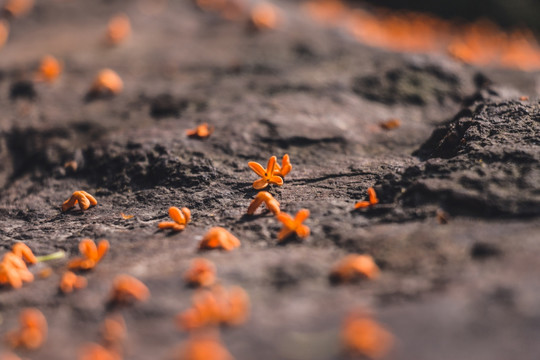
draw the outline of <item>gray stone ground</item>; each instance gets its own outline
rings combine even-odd
[[[194,257],[201,255],[215,262],[222,284],[243,286],[251,297],[252,313],[246,325],[222,331],[223,341],[237,359],[341,359],[339,331],[344,316],[353,309],[368,308],[399,339],[389,359],[537,359],[540,352],[540,262],[540,138],[539,73],[475,68],[438,55],[397,54],[363,46],[344,33],[312,22],[294,3],[281,3],[286,21],[275,31],[253,34],[243,24],[226,22],[198,11],[187,2],[171,1],[168,11],[155,16],[141,14],[135,1],[91,2],[40,1],[32,15],[14,22],[10,42],[0,53],[0,246],[7,251],[15,241],[23,241],[40,255],[61,249],[76,257],[78,242],[84,237],[109,239],[112,249],[95,271],[87,274],[89,288],[64,297],[56,288],[66,260],[53,263],[54,275],[16,290],[0,289],[0,334],[14,327],[19,309],[32,305],[42,310],[49,321],[49,338],[42,350],[26,355],[32,359],[73,359],[81,343],[97,340],[112,279],[118,273],[130,273],[145,282],[153,293],[149,302],[122,310],[128,324],[127,359],[164,358],[186,335],[176,329],[172,318],[190,305],[191,290],[183,286],[181,275]],[[248,161],[266,162],[270,155],[290,154],[293,170],[282,187],[269,189],[289,214],[308,207],[311,235],[306,241],[277,246],[278,222],[267,213],[253,217],[243,215],[256,192],[250,185],[257,177],[247,166]],[[351,252],[372,254],[383,273],[377,281],[334,287],[328,281],[329,270],[340,257]],[[125,91],[116,98],[85,102],[83,98],[95,73],[104,66],[116,70],[125,81]],[[108,18],[121,10],[131,16],[134,33],[129,41],[117,49],[105,49],[99,41]],[[231,252],[197,253],[198,240],[212,226],[225,226],[242,241],[242,247]],[[64,60],[66,70],[56,85],[24,85],[41,57],[48,52]],[[157,231],[157,222],[164,220],[169,206],[188,206],[194,219],[184,232],[175,235]],[[100,205],[85,212],[60,213],[60,204],[79,188],[94,194]],[[183,132],[203,121],[215,125],[215,133],[205,142],[187,138]],[[368,186],[376,189],[382,202],[372,209],[352,211],[357,200],[364,200]],[[401,118],[402,127],[384,132],[377,124],[392,117]],[[62,168],[71,159],[81,165],[75,174]],[[436,213],[442,210],[449,214],[449,224],[439,224]],[[119,213],[136,215],[125,221]],[[517,100],[527,94],[530,101]]]

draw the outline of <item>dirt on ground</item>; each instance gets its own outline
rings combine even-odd
[[[120,309],[127,322],[126,359],[164,359],[188,335],[175,326],[175,315],[190,307],[194,290],[185,286],[182,276],[194,257],[203,257],[215,263],[220,284],[245,288],[251,300],[251,315],[244,325],[222,329],[221,339],[236,359],[330,360],[347,358],[340,336],[343,321],[352,310],[367,310],[397,338],[388,359],[472,359],[477,360],[538,359],[540,324],[540,73],[468,66],[442,55],[402,54],[364,46],[345,33],[311,20],[296,2],[279,2],[282,23],[274,30],[255,32],[244,21],[232,22],[202,11],[188,1],[170,1],[163,12],[151,1],[76,1],[42,0],[27,17],[13,19],[9,41],[0,53],[0,245],[4,253],[21,240],[40,256],[64,249],[67,258],[46,263],[55,270],[49,278],[36,280],[18,289],[0,288],[0,334],[14,328],[21,308],[36,307],[45,314],[49,327],[48,340],[38,351],[18,353],[28,359],[74,359],[83,343],[98,341],[100,325],[110,310],[106,304],[115,275],[131,274],[149,286],[150,300]],[[272,154],[280,158],[289,153],[293,168],[282,187],[270,186],[268,190],[281,204],[281,210],[293,215],[301,208],[309,209],[310,237],[278,244],[276,236],[282,225],[270,212],[248,217],[246,209],[257,192],[251,185],[258,177],[246,164],[251,160],[265,165]],[[61,294],[57,287],[68,260],[78,256],[78,243],[84,238],[110,240],[110,251],[95,269],[85,274],[89,287],[68,295]],[[341,285],[331,284],[329,274],[336,261],[350,253],[371,254],[382,272],[377,280]],[[115,97],[90,98],[86,96],[98,70],[111,67],[124,80],[125,90]],[[198,243],[208,228],[222,226],[239,238],[243,245],[232,251],[198,251]],[[118,47],[107,47],[102,40],[110,16],[125,12],[131,20],[133,34]],[[64,72],[54,84],[33,82],[34,72],[44,54],[52,54],[63,61]],[[157,223],[167,220],[169,206],[189,207],[193,221],[178,234],[158,230]],[[76,190],[84,190],[95,196],[99,204],[86,211],[61,212],[61,204]],[[215,126],[214,134],[203,140],[186,137],[185,131],[205,122]],[[374,186],[381,203],[354,211],[355,202],[367,199],[367,189]],[[401,120],[400,127],[387,131],[379,125],[393,117]],[[71,160],[78,164],[76,171],[63,165]],[[29,267],[36,275],[45,264]]]

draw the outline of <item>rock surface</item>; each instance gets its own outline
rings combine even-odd
[[[11,38],[0,57],[0,246],[7,251],[17,240],[27,243],[39,256],[63,249],[71,257],[77,256],[79,240],[108,238],[112,249],[94,271],[87,273],[88,288],[66,296],[58,294],[58,282],[67,260],[51,262],[55,274],[15,290],[0,289],[0,333],[14,327],[19,309],[33,305],[43,311],[50,325],[47,345],[29,356],[33,359],[73,359],[82,343],[97,340],[99,326],[107,312],[106,303],[114,275],[127,272],[146,283],[152,294],[150,301],[122,310],[128,326],[126,359],[164,358],[186,335],[174,327],[174,315],[189,307],[193,290],[184,286],[181,277],[194,257],[201,256],[214,261],[221,284],[242,286],[251,297],[252,313],[247,324],[222,331],[223,341],[237,359],[344,359],[339,333],[343,318],[353,309],[369,309],[398,339],[390,359],[536,359],[540,349],[540,293],[538,284],[540,245],[540,135],[539,74],[468,67],[439,56],[398,54],[363,46],[345,34],[311,21],[294,2],[279,2],[285,20],[276,31],[249,33],[244,23],[228,22],[194,8],[189,2],[170,1],[168,10],[154,15],[142,11],[138,1],[66,2],[43,0],[28,17],[13,21]],[[250,184],[258,178],[247,166],[248,160],[265,164],[271,155],[281,158],[287,152],[294,167],[283,186],[269,188],[287,214],[309,208],[311,235],[307,240],[276,244],[280,224],[269,212],[251,217],[244,214],[256,192]],[[327,278],[337,260],[351,252],[371,254],[381,269],[380,279],[336,287]],[[125,82],[125,92],[113,98],[85,101],[84,97],[96,72],[106,67],[116,70]],[[231,252],[197,252],[197,241],[213,226],[224,226],[242,241],[242,247]],[[132,19],[133,37],[119,48],[104,48],[100,41],[109,17],[124,11]],[[65,61],[65,71],[58,82],[51,85],[29,82],[41,56],[50,52]],[[166,219],[169,206],[189,207],[193,220],[182,233],[158,232],[157,223]],[[94,195],[100,204],[82,213],[78,210],[61,213],[60,204],[80,188]],[[204,122],[215,125],[215,133],[206,140],[187,138],[184,131]],[[367,199],[366,190],[373,185],[381,201],[375,207],[354,211],[355,202]],[[378,124],[390,118],[401,118],[401,127],[386,132]],[[63,165],[70,160],[78,164],[76,171]],[[135,215],[125,220],[120,213]],[[527,94],[530,101],[517,100]]]

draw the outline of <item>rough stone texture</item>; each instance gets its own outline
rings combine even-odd
[[[135,1],[90,2],[42,0],[30,16],[13,22],[11,39],[0,55],[0,246],[5,250],[22,240],[40,255],[63,249],[73,258],[82,237],[110,239],[111,250],[95,270],[87,274],[88,288],[67,296],[58,294],[57,285],[67,260],[53,262],[54,275],[16,290],[0,289],[0,334],[13,327],[20,308],[35,305],[46,314],[50,327],[48,345],[27,356],[33,359],[73,359],[81,343],[97,340],[113,276],[128,272],[145,282],[153,293],[150,302],[123,309],[129,330],[126,359],[164,358],[186,335],[175,328],[174,315],[189,306],[193,291],[182,284],[182,273],[196,255],[215,261],[222,284],[243,286],[252,298],[252,316],[244,326],[222,330],[224,342],[237,359],[344,359],[338,333],[344,316],[351,310],[368,307],[399,339],[390,359],[538,359],[540,320],[538,276],[540,269],[538,103],[539,74],[492,69],[475,69],[438,56],[397,54],[366,47],[339,31],[325,28],[307,18],[293,2],[279,2],[285,17],[280,29],[263,33],[248,32],[244,23],[231,23],[198,11],[189,2],[171,1],[167,11],[157,15],[144,15]],[[310,238],[277,246],[278,223],[268,212],[250,218],[244,214],[256,191],[250,186],[257,176],[246,166],[248,161],[266,162],[271,154],[280,157],[288,152],[294,167],[283,186],[269,189],[289,214],[308,207]],[[378,281],[333,287],[327,277],[336,260],[351,252],[369,253],[382,269]],[[17,83],[30,79],[40,57],[48,52],[65,60],[65,72],[56,85],[34,84],[35,97],[10,96]],[[103,66],[116,70],[125,82],[125,92],[114,98],[84,101],[93,77]],[[241,239],[242,247],[231,252],[197,253],[197,242],[211,226],[224,226]],[[135,34],[118,49],[103,48],[100,40],[109,17],[121,11],[130,15]],[[173,234],[157,231],[157,222],[167,218],[168,206],[188,206],[194,219],[183,233]],[[79,188],[94,194],[100,205],[85,212],[60,213],[60,204]],[[203,121],[215,125],[215,134],[203,141],[185,137],[185,131]],[[353,212],[355,201],[364,200],[369,186],[375,186],[382,203],[372,208]],[[391,131],[381,130],[379,122],[395,117],[402,119],[402,127]],[[448,224],[438,224],[437,210],[448,212]],[[75,173],[64,168],[64,162],[74,160],[80,165]],[[518,102],[520,95],[528,95],[531,100]],[[136,215],[125,221],[119,213]]]
[[[422,163],[408,168],[397,182],[395,174],[388,174],[383,182],[382,189],[385,194],[396,194],[396,201],[400,202],[407,211],[417,216],[419,208],[435,205],[448,211],[452,214],[476,216],[533,217],[540,214],[540,109],[538,105],[530,105],[515,101],[504,101],[482,100],[463,110],[448,124],[437,128],[429,139],[414,154],[423,159]]]

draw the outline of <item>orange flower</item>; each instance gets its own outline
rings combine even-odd
[[[304,238],[310,235],[310,229],[306,226],[301,223],[308,218],[310,214],[309,210],[305,209],[300,209],[297,213],[294,219],[288,214],[282,212],[276,216],[278,220],[283,223],[283,227],[278,235],[278,239],[280,242],[295,232],[298,237]]]
[[[83,346],[80,351],[78,359],[81,360],[120,360],[123,358],[119,354],[112,350],[110,350],[98,344],[92,343],[88,343]]]
[[[14,17],[20,17],[26,14],[31,11],[34,5],[34,0],[8,0],[4,5],[3,9]]]
[[[0,49],[2,48],[7,41],[9,34],[9,26],[8,22],[0,19]]]
[[[285,154],[282,159],[282,163],[281,167],[277,162],[275,166],[276,168],[274,171],[274,175],[280,176],[284,179],[287,174],[292,170],[292,166],[290,162],[289,155]]]
[[[180,231],[184,230],[186,226],[190,221],[191,217],[191,213],[189,209],[185,207],[180,210],[176,207],[169,207],[169,215],[175,222],[160,222],[158,225],[159,229],[171,229],[175,231]]]
[[[191,286],[208,286],[212,285],[215,281],[216,277],[216,269],[214,264],[210,261],[203,258],[195,258],[192,262],[190,269],[184,274],[184,278],[187,284]]]
[[[21,311],[19,318],[20,328],[7,334],[7,341],[12,348],[25,348],[30,350],[34,350],[40,347],[45,342],[47,335],[47,321],[43,314],[38,310],[34,308],[28,308]]]
[[[36,77],[38,81],[45,81],[51,83],[55,81],[58,78],[62,71],[62,66],[60,62],[54,57],[50,55],[45,55],[41,61]]]
[[[142,282],[135,278],[128,275],[118,275],[114,280],[113,286],[111,294],[111,301],[115,303],[123,304],[127,304],[136,301],[145,301],[149,298],[150,294],[149,290]]]
[[[117,73],[110,69],[104,69],[99,72],[94,81],[90,89],[89,94],[96,95],[116,95],[122,92],[123,88],[123,81]]]
[[[124,220],[128,220],[134,217],[134,215],[129,215],[122,213],[120,213],[121,216]]]
[[[364,356],[373,359],[377,359],[383,357],[389,352],[393,345],[394,341],[393,335],[378,323],[372,319],[365,315],[353,314],[346,319],[342,331],[342,339],[346,348],[352,353]]]
[[[130,21],[128,16],[124,14],[120,14],[112,18],[109,22],[106,35],[107,40],[110,45],[117,45],[124,41],[131,33],[131,26]]]
[[[12,248],[12,253],[19,257],[20,258],[31,264],[35,264],[39,261],[37,259],[30,248],[25,244],[21,242],[17,242]]]
[[[278,215],[280,212],[280,205],[278,201],[269,193],[265,191],[260,191],[252,201],[248,207],[247,214],[252,215],[260,205],[264,202],[269,211],[271,211],[274,215]]]
[[[207,123],[204,123],[199,125],[194,129],[192,129],[186,130],[186,135],[189,137],[199,138],[201,139],[209,137],[213,132],[215,128]]]
[[[391,119],[390,119],[379,124],[381,128],[385,129],[386,130],[391,130],[397,128],[401,126],[401,122],[399,119],[395,118]]]
[[[121,315],[117,314],[118,315],[114,315],[106,317],[103,323],[102,330],[102,334],[103,340],[107,345],[112,346],[116,346],[120,344],[124,340],[126,336],[126,325],[124,319]]]
[[[83,257],[71,260],[68,264],[68,269],[75,269],[88,270],[92,269],[100,262],[103,257],[107,252],[110,246],[108,241],[104,239],[100,240],[97,246],[93,240],[89,239],[83,239],[79,244],[79,250]]]
[[[355,209],[368,207],[377,204],[379,201],[376,195],[376,194],[375,190],[371,187],[367,190],[369,198],[369,201],[361,201],[355,204]]]
[[[253,183],[253,188],[258,190],[267,187],[271,183],[275,184],[279,186],[283,185],[283,179],[279,176],[274,175],[276,167],[276,162],[277,160],[275,156],[272,156],[269,160],[267,164],[267,169],[264,169],[259,163],[255,162],[248,162],[248,166],[258,175],[262,178],[257,180]]]
[[[71,293],[75,289],[81,289],[87,287],[87,281],[84,277],[76,275],[76,274],[70,271],[66,271],[63,275],[61,279],[60,286],[60,290],[64,293]]]
[[[278,11],[276,7],[268,3],[262,3],[257,5],[252,9],[250,17],[251,23],[253,27],[257,30],[267,30],[276,28],[278,24],[279,20],[279,16]]]
[[[374,279],[378,277],[379,273],[379,269],[371,256],[367,255],[361,255],[351,254],[340,260],[333,268],[330,275],[331,280],[338,282],[348,282],[363,279]]]
[[[88,193],[84,191],[75,191],[69,199],[65,201],[62,205],[62,211],[64,212],[74,207],[78,202],[81,211],[87,210],[91,206],[97,205],[97,201],[93,196]]]
[[[222,249],[228,251],[240,246],[241,244],[238,238],[233,235],[222,227],[213,227],[207,232],[201,241],[199,245],[199,249]]]
[[[9,252],[4,255],[2,262],[0,264],[0,284],[8,284],[16,289],[22,287],[23,282],[32,282],[34,278],[33,274],[28,270],[26,265],[24,261],[17,255],[12,252]]]
[[[212,333],[196,334],[192,334],[188,340],[183,343],[174,359],[179,360],[234,360],[232,356],[222,344],[217,334]]]
[[[192,299],[192,307],[183,312],[177,316],[178,325],[185,330],[190,330],[207,326],[223,324],[226,325],[238,325],[245,322],[249,314],[249,298],[246,292],[240,287],[234,287],[228,290],[218,286],[208,290],[200,290],[195,293]]]

